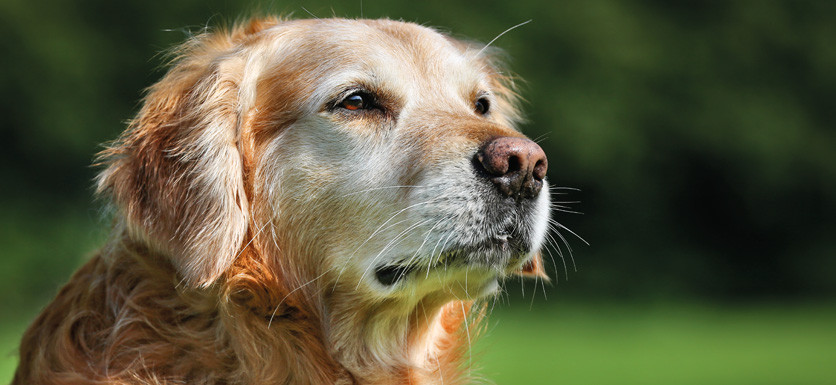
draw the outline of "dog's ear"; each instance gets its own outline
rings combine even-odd
[[[245,66],[244,59],[227,54],[231,42],[228,35],[207,34],[193,39],[181,49],[179,57],[164,78],[149,89],[139,113],[119,139],[99,155],[99,164],[106,166],[97,179],[97,192],[109,196],[126,220],[130,233],[167,255],[187,283],[196,286],[208,286],[232,264],[242,246],[249,222],[248,201],[245,193],[240,136],[243,109],[241,84]]]
[[[530,260],[525,263],[517,273],[518,274],[525,277],[529,277],[540,278],[546,281],[550,281],[548,275],[545,270],[544,264],[541,252],[537,252]]]

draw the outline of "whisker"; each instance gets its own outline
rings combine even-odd
[[[547,234],[547,238],[548,238],[558,254],[561,260],[564,271],[564,276],[568,282],[568,269],[565,257],[563,252],[558,243],[551,234]],[[553,255],[551,253],[548,248],[546,248],[547,252],[550,256],[552,258],[552,262],[555,263],[555,270],[556,276],[560,276],[557,270],[557,265],[554,261]],[[574,271],[577,271],[576,266]],[[574,266],[574,259],[573,264]]]
[[[326,270],[318,276],[299,286],[295,288],[289,292],[282,298],[274,309],[268,322],[268,329],[270,328],[273,320],[277,312],[280,307],[289,296],[306,286],[314,282],[322,277],[329,272],[334,268],[326,269]]]
[[[355,288],[355,289],[359,288],[362,281],[368,272],[375,264],[382,255],[391,247],[403,241],[408,233],[416,228],[420,227],[420,226],[430,222],[432,220],[424,220],[411,225],[396,236],[375,256],[369,264],[361,275]]]
[[[532,293],[532,297],[530,303],[529,310],[530,312],[533,308],[533,304],[536,297],[537,287],[540,280],[538,276],[537,278],[535,275],[534,284],[534,288]]]
[[[533,139],[531,140],[534,141],[536,143],[540,144],[542,140],[547,139],[549,133],[544,133]]]
[[[402,213],[412,208],[423,205],[431,203],[440,199],[440,197],[437,197],[426,201],[413,204],[406,207],[398,211],[394,214],[376,229],[373,233],[353,251],[346,260],[350,260],[356,253],[361,248],[383,229],[386,225],[396,217]]]
[[[491,303],[489,308],[488,309],[488,315],[492,314],[495,308],[496,304],[498,300],[501,295],[501,293],[499,293],[491,299]]]
[[[316,19],[321,19],[318,17],[303,6],[300,6],[303,10],[311,16]]]
[[[578,204],[581,202],[579,201],[552,201],[551,204],[563,205],[574,204]]]
[[[468,361],[468,370],[472,369],[472,344],[469,326],[470,321],[465,318],[464,324],[467,338],[469,358]],[[459,300],[463,314],[466,315],[468,314],[464,306],[464,301]]]
[[[390,218],[377,228],[358,248],[362,247],[369,240],[375,235],[387,224],[393,219],[402,213],[408,210],[419,206],[424,205],[435,202],[435,201],[440,200],[440,196],[432,199],[407,206],[393,214]]]
[[[381,231],[391,228],[409,220],[408,218],[389,224],[393,219],[405,211],[418,206],[429,204],[442,199],[442,197],[436,197],[432,199],[407,206],[393,214],[370,235],[346,258],[342,265],[332,288],[332,292],[334,291],[342,275],[348,267],[349,263],[353,260],[357,252]],[[361,279],[358,283],[358,288],[363,278],[361,275]],[[379,257],[375,257],[376,260]]]
[[[247,248],[261,233],[266,227],[266,226],[272,222],[268,221],[267,220],[259,229],[241,250],[236,256],[235,259],[237,259]]]
[[[389,189],[410,188],[425,188],[428,186],[410,185],[395,185],[391,186],[387,186],[377,187],[365,189],[358,191],[349,193],[339,196],[340,198],[367,193],[373,191],[385,190]]]
[[[580,215],[584,215],[584,213],[582,212],[577,211],[570,209],[572,208],[567,206],[556,204],[554,204],[550,206],[552,210],[565,213],[572,214]]]
[[[563,234],[558,231],[553,232],[560,238],[562,242],[566,247],[573,266],[574,271],[577,272],[577,266],[574,259],[573,252],[573,251],[568,241],[563,235]],[[560,226],[565,229],[565,227],[556,222],[554,222],[555,225]],[[588,247],[589,244],[584,241]],[[569,231],[568,228],[567,231]]]
[[[426,275],[428,278],[431,266],[441,262],[441,258],[447,243],[451,237],[455,234],[455,231],[450,231],[446,237],[441,237],[434,247],[431,253],[431,259],[434,258],[435,260],[431,262],[428,266]],[[462,215],[458,213],[451,216],[448,220],[454,220]],[[440,245],[443,240],[443,243],[441,249],[438,249],[439,243]],[[438,254],[436,254],[436,249],[440,250]],[[445,268],[446,271],[446,265]]]
[[[566,186],[561,186],[553,185],[548,188],[551,190],[567,190],[576,191],[580,192],[581,190],[578,188]]]
[[[573,231],[556,221],[552,219],[549,219],[550,222],[555,225],[559,229],[565,230],[584,243],[585,245],[590,246],[590,243],[580,236]],[[567,247],[569,247],[568,243],[567,242]]]
[[[443,223],[447,218],[445,217],[438,220],[430,229],[426,231],[424,235],[424,239],[416,250],[406,263],[407,266],[411,265],[418,257],[421,250],[428,240],[431,235],[433,230],[439,225]],[[432,263],[428,263],[428,275],[429,273],[429,267],[432,266]],[[432,258],[432,255],[429,256]]]
[[[451,231],[445,239],[444,242],[439,250],[439,253],[437,257],[437,263],[443,262],[441,260],[443,254],[446,249],[448,243],[455,233],[454,231]],[[444,268],[446,272],[448,265],[447,264],[445,261]]]
[[[467,298],[471,298],[468,291],[468,278],[470,269],[467,267],[465,267],[465,281],[463,289],[464,289],[466,299]]]
[[[488,43],[479,51],[478,51],[476,55],[477,57],[479,56],[498,39],[505,34],[515,29],[531,22],[533,20],[529,20],[524,22],[523,22],[509,28],[504,31],[498,35],[494,38]]]
[[[354,257],[356,253],[359,249],[361,247],[371,239],[369,237],[364,243],[359,246],[357,250],[347,257],[343,263],[342,263],[334,284],[332,291],[335,289],[338,282],[342,275],[348,267],[348,265]],[[383,230],[391,228],[396,226],[402,223],[410,221],[408,217],[399,221],[397,221],[387,226]]]
[[[559,186],[549,186],[549,191],[554,193],[555,194],[560,195],[564,195],[569,194],[569,192],[581,192],[581,190],[576,188]]]

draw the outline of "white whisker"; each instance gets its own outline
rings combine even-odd
[[[534,301],[536,297],[536,295],[538,283],[540,281],[539,277],[534,276],[534,288],[532,293],[532,297],[530,303],[529,310],[530,312],[533,308]]]
[[[494,38],[481,49],[476,55],[477,57],[479,56],[498,39],[505,34],[515,29],[531,22],[533,20],[528,20],[526,21],[518,24],[507,29],[498,35]]]
[[[554,239],[551,235],[547,234],[547,238],[551,247],[546,247],[544,248],[550,259],[554,267],[555,275],[555,279],[557,283],[559,280],[559,276],[558,265],[555,260],[554,256],[550,248],[555,248],[557,251],[562,263],[566,280],[568,281],[568,270],[565,259],[562,254],[562,252]]]
[[[367,239],[356,248],[348,258],[350,259],[352,256],[370,240],[385,226],[392,220],[399,215],[404,212],[415,207],[428,204],[441,199],[437,197],[427,201],[416,203],[408,206],[398,211],[394,214],[374,231],[372,233]]]
[[[270,328],[273,320],[276,314],[280,307],[289,296],[304,287],[314,282],[322,277],[327,273],[333,269],[327,269],[318,276],[299,286],[295,288],[286,294],[279,302],[274,309],[268,322],[268,329]]]
[[[558,190],[562,191],[566,190],[571,191],[580,192],[581,190],[577,188],[564,186],[559,186],[553,185],[549,187],[549,190]]]
[[[423,247],[429,239],[432,234],[432,231],[439,225],[444,222],[446,218],[441,218],[428,230],[425,232],[423,241],[422,242],[413,254],[408,260],[405,264],[407,266],[411,265],[418,257]],[[428,272],[429,274],[429,269],[432,263],[428,263]]]
[[[575,262],[572,249],[567,239],[563,235],[560,231],[554,231],[554,233],[561,239],[562,243],[567,247],[568,253],[573,265],[574,271],[577,272],[577,266]],[[579,237],[573,232],[567,229],[563,226],[555,221],[552,221],[552,224],[568,231],[577,237],[582,241],[588,246],[590,245],[586,241]]]
[[[266,227],[266,226],[271,223],[269,221],[264,223],[259,229],[252,237],[244,246],[241,250],[236,256],[235,259],[237,259],[247,248],[261,233]]]
[[[381,256],[391,247],[398,244],[403,241],[408,233],[424,224],[429,223],[431,220],[425,220],[414,224],[408,227],[392,239],[372,260],[361,275],[355,288],[359,288],[359,287],[366,275],[369,271],[376,263]]]
[[[342,198],[355,195],[358,195],[374,191],[393,189],[401,189],[412,188],[416,189],[420,188],[424,188],[427,186],[409,185],[395,185],[391,186],[387,186],[364,189],[359,191],[349,193],[339,196],[339,198]]]
[[[590,246],[589,242],[588,242],[583,238],[568,228],[558,222],[557,222],[552,219],[548,220],[560,229],[564,230],[568,232],[588,246]],[[569,247],[568,242],[566,244],[568,248]]]
[[[353,260],[357,250],[355,252],[348,256],[342,264],[340,268],[336,279],[334,283],[334,287],[331,292],[335,289],[338,282],[342,275],[348,267],[349,263]],[[408,217],[399,221],[394,222],[390,224],[383,229],[384,230],[397,226],[405,222],[409,221]],[[364,244],[368,242],[370,238],[364,242]]]
[[[306,8],[304,6],[300,6],[302,9],[312,17],[316,19],[321,19],[318,17]]]
[[[464,302],[460,301],[461,306],[463,315],[465,315],[465,319],[464,324],[467,338],[469,358],[468,356],[468,370],[470,371],[472,368],[472,342],[469,327],[470,320],[466,317],[468,313],[464,307]]]
[[[387,224],[400,214],[412,208],[431,203],[441,199],[438,197],[425,201],[413,204],[403,208],[396,212],[388,219],[376,229],[358,246],[354,250],[344,261],[337,278],[338,281],[342,274],[354,257],[356,253],[380,232],[383,230],[388,229],[408,220],[406,219],[396,222],[387,227]],[[336,281],[334,286],[336,288]]]

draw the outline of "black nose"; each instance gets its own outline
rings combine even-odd
[[[490,140],[483,145],[476,155],[476,159],[488,174],[488,178],[496,185],[500,193],[505,196],[512,197],[516,199],[536,197],[542,188],[547,169],[547,158],[541,147],[531,140],[525,138],[509,137],[499,137]]]

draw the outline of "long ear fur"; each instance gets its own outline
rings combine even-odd
[[[242,156],[239,150],[241,115],[246,107],[240,99],[246,59],[229,54],[234,38],[242,32],[238,29],[231,34],[207,33],[194,38],[181,47],[179,57],[164,78],[149,89],[140,112],[117,141],[100,154],[99,163],[107,167],[97,177],[97,192],[110,196],[125,218],[130,232],[169,256],[186,282],[193,285],[207,286],[232,264],[241,247],[248,228],[248,203],[244,188]]]

